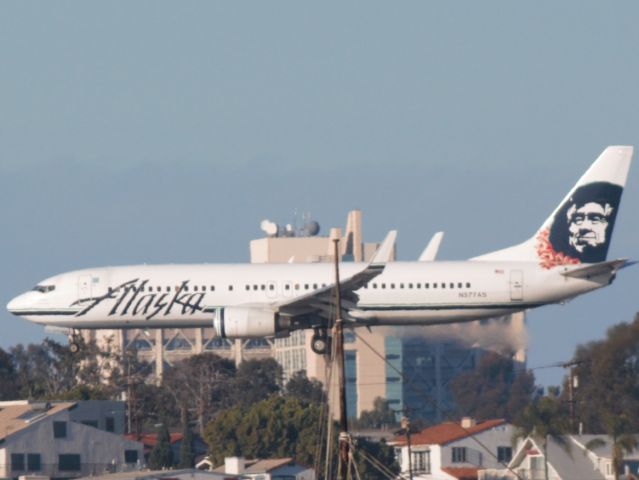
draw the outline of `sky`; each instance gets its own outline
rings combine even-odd
[[[2,305],[40,280],[59,272],[94,266],[146,263],[249,261],[248,242],[262,235],[258,224],[264,217],[284,224],[309,211],[327,233],[330,226],[343,226],[348,210],[363,209],[365,241],[380,241],[389,229],[398,228],[398,258],[415,260],[434,231],[445,230],[440,259],[464,259],[519,242],[531,236],[589,165],[608,144],[639,144],[638,2],[375,2],[90,2],[0,2],[0,213],[5,233],[0,238],[0,301]],[[529,341],[528,366],[533,368],[571,359],[577,345],[604,338],[608,327],[634,318],[639,266],[622,271],[613,285],[560,306],[544,307],[528,313]],[[608,256],[639,258],[638,235],[639,168],[631,170]],[[0,310],[0,348],[44,339],[45,330]],[[565,371],[554,368],[534,370],[539,384],[559,384]]]

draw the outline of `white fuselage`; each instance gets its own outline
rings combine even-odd
[[[60,327],[105,329],[124,328],[187,327],[212,326],[215,313],[221,309],[241,305],[271,305],[305,295],[334,282],[333,264],[324,263],[308,264],[230,264],[146,265],[100,268],[74,271],[49,278],[38,285],[37,290],[27,292],[13,299],[7,307],[11,312],[33,322]],[[560,275],[575,266],[563,266],[543,270],[536,262],[459,261],[455,262],[389,262],[383,272],[357,291],[359,302],[348,313],[351,321],[364,325],[423,325],[453,322],[461,322],[502,315],[551,303],[559,302],[606,285],[611,281],[611,274],[585,279]],[[344,263],[340,266],[342,278],[346,278],[365,268],[363,263]]]

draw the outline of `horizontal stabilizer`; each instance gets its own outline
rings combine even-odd
[[[563,276],[575,278],[587,278],[600,275],[609,274],[614,274],[620,269],[633,263],[630,262],[626,259],[619,259],[615,260],[607,261],[576,268],[561,273]]]

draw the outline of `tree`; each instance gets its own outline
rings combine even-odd
[[[322,383],[315,379],[309,380],[304,369],[294,373],[286,384],[285,389],[285,394],[306,401],[320,403],[324,401],[324,392]]]
[[[471,416],[477,419],[482,420],[493,418],[504,418],[509,421],[513,420],[531,400],[535,391],[533,374],[529,371],[517,372],[512,356],[504,356],[493,352],[489,352],[481,358],[478,366],[475,370],[463,373],[457,376],[451,381],[450,388],[459,416]]]
[[[248,458],[260,458],[292,456],[302,463],[313,464],[317,451],[319,436],[320,405],[303,401],[296,398],[273,395],[266,399],[247,406],[230,408],[220,412],[207,426],[204,437],[209,447],[210,457],[214,463],[221,464],[225,456],[241,453]]]
[[[177,364],[166,371],[163,378],[162,387],[173,396],[177,404],[190,409],[194,409],[196,413],[201,435],[203,434],[205,426],[218,409],[225,408],[231,404],[233,395],[232,383],[235,370],[234,363],[213,353],[195,355]]]
[[[604,414],[603,419],[606,431],[611,441],[611,453],[613,472],[615,480],[619,480],[619,474],[621,470],[624,456],[625,453],[631,453],[637,448],[638,444],[636,436],[627,432],[628,421],[625,415]],[[595,438],[586,444],[586,448],[595,448],[605,446],[607,442],[599,438]]]
[[[18,399],[18,386],[15,380],[16,373],[14,367],[11,356],[0,347],[0,401],[11,400]]]
[[[276,360],[272,358],[258,359],[245,360],[239,365],[234,382],[235,398],[236,402],[246,405],[250,405],[265,399],[271,395],[280,391],[283,383],[283,372],[282,368]]]
[[[373,411],[363,411],[358,420],[354,423],[357,428],[366,428],[379,429],[399,426],[396,418],[396,412],[391,409],[388,401],[378,396],[374,401]]]
[[[575,391],[576,409],[580,419],[588,433],[606,433],[609,429],[604,418],[617,416],[625,419],[627,432],[639,432],[639,416],[635,415],[639,408],[639,346],[639,313],[632,323],[621,323],[610,328],[605,339],[578,346],[573,360],[577,363],[573,373],[579,378],[579,388]]]
[[[166,424],[162,424],[158,434],[156,443],[151,451],[149,458],[149,468],[157,470],[157,469],[170,468],[173,464],[173,457],[171,448],[170,435],[168,428]]]
[[[182,433],[183,435],[180,450],[180,456],[178,466],[180,468],[193,468],[195,461],[194,443],[193,434],[189,424],[188,411],[183,407],[182,414],[182,424],[183,428]]]
[[[570,450],[570,445],[567,441],[565,435],[569,430],[569,425],[564,411],[562,411],[562,401],[556,396],[544,396],[529,403],[524,409],[521,415],[516,422],[517,428],[515,434],[515,438],[523,438],[531,436],[541,443],[544,459],[545,479],[548,480],[548,456],[547,443],[549,438],[552,438],[555,442],[568,451]]]

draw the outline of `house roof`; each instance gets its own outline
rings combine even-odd
[[[153,447],[157,444],[158,438],[158,433],[144,433],[140,434],[130,433],[124,435],[125,438],[136,441],[142,442],[145,446],[149,447]],[[179,441],[183,439],[183,434],[178,432],[179,433],[170,433],[170,443],[172,444]]]
[[[599,470],[595,469],[591,460],[584,454],[584,450],[569,436],[563,436],[564,442],[560,443],[552,437],[548,437],[547,442],[547,456],[549,465],[555,470],[560,478],[574,479],[604,480],[605,478]],[[509,465],[510,468],[517,468],[524,460],[529,453],[536,455],[543,455],[543,448],[533,438],[528,437],[522,444],[513,459]]]
[[[250,474],[267,473],[283,466],[293,463],[299,466],[299,464],[291,457],[282,458],[262,459],[245,460],[244,469],[241,473],[244,474]],[[225,465],[221,465],[212,470],[213,472],[224,473],[225,471]]]
[[[76,404],[73,402],[65,402],[53,404],[49,404],[21,402],[5,402],[0,405],[0,440],[4,440],[11,435],[55,414],[68,409]]]
[[[441,470],[459,480],[477,480],[478,476],[478,468],[468,467],[443,467]]]
[[[417,433],[411,435],[411,441],[412,445],[443,445],[484,431],[506,423],[506,419],[491,419],[476,423],[475,425],[468,428],[463,428],[460,422],[444,422],[427,428]],[[406,437],[397,437],[394,442],[398,445],[406,445]]]

